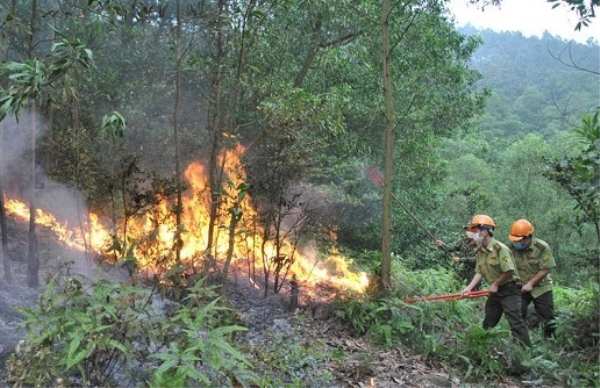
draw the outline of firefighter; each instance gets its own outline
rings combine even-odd
[[[466,228],[467,237],[473,239],[477,245],[476,252],[476,259],[475,274],[469,285],[462,291],[465,295],[471,292],[475,286],[485,279],[489,286],[490,293],[485,305],[485,315],[483,323],[484,329],[489,329],[497,325],[504,314],[509,324],[513,337],[528,347],[531,346],[528,330],[522,315],[521,304],[521,286],[517,269],[509,248],[494,238],[495,224],[492,218],[486,215],[475,215],[470,224]]]
[[[527,219],[519,219],[513,223],[508,237],[511,242],[510,248],[523,284],[521,289],[522,297],[522,318],[527,319],[529,304],[533,302],[536,314],[540,317],[545,338],[554,337],[555,325],[553,294],[553,283],[549,272],[556,264],[551,249],[545,241],[533,236],[534,227]]]
[[[473,278],[475,271],[475,262],[476,264],[475,251],[477,244],[471,239],[466,237],[452,245],[446,245],[442,240],[436,240],[434,244],[440,249],[449,253],[454,253],[457,255],[450,258],[456,267],[456,273],[461,281],[468,281]],[[479,289],[479,285],[474,288],[474,290]]]

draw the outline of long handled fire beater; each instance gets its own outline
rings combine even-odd
[[[404,300],[405,303],[415,303],[425,301],[439,301],[456,300],[474,298],[485,297],[489,295],[489,290],[482,290],[478,291],[473,291],[465,294],[459,293],[440,295],[418,298]]]

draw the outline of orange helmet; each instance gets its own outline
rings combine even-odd
[[[514,241],[512,242],[517,242],[521,240],[525,237],[529,237],[535,230],[532,224],[528,220],[524,219],[519,219],[513,223],[510,233],[508,236],[509,240]]]
[[[486,215],[475,215],[472,219],[471,223],[465,227],[467,228],[465,229],[470,229],[481,226],[487,226],[493,228],[491,229],[495,229],[495,224],[492,218]]]

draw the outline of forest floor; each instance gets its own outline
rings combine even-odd
[[[296,367],[303,372],[291,370],[292,375],[307,383],[293,386],[320,387],[490,387],[509,388],[530,386],[518,379],[514,379],[476,384],[462,382],[459,377],[450,375],[448,368],[399,347],[391,348],[381,348],[356,335],[352,329],[335,318],[322,314],[315,314],[314,309],[300,308],[294,312],[290,312],[288,299],[284,296],[263,297],[263,292],[242,279],[236,279],[230,286],[228,300],[237,309],[238,315],[248,330],[238,339],[239,345],[250,349],[257,347],[263,355],[270,352],[281,359],[275,360],[280,366],[286,362],[294,363],[293,355],[283,356],[282,347],[306,349],[308,355],[313,346],[318,346],[322,353],[335,352],[346,355],[343,361],[328,358],[316,359],[309,366],[303,361]],[[11,284],[0,280],[0,373],[4,366],[4,362],[24,335],[18,328],[24,316],[17,310],[21,307],[36,308],[39,295],[44,291],[45,278],[63,268],[63,263],[75,261],[76,255],[68,250],[55,239],[53,232],[42,228],[38,228],[41,285],[37,288],[29,288],[26,283],[26,261],[28,246],[27,225],[10,220],[8,228],[10,260],[13,280]],[[269,370],[268,360],[253,360],[262,371]],[[114,269],[103,272],[112,279],[125,278]],[[289,364],[287,371],[295,367]],[[76,263],[73,271],[79,269]],[[79,270],[86,271],[80,265]]]

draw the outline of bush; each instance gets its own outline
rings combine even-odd
[[[15,386],[122,386],[143,382],[151,386],[187,385],[198,384],[205,386],[233,385],[233,381],[245,384],[255,377],[245,369],[250,363],[227,342],[231,334],[246,329],[235,325],[219,326],[226,308],[220,306],[213,290],[205,287],[199,282],[190,289],[187,297],[180,303],[173,303],[172,316],[160,303],[159,299],[148,290],[133,286],[114,283],[104,280],[93,284],[89,289],[85,289],[83,280],[72,277],[63,281],[56,278],[50,280],[37,309],[21,309],[26,318],[22,325],[26,332],[26,337],[7,361],[6,379]]]

